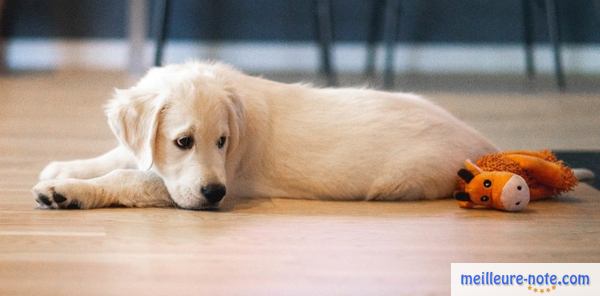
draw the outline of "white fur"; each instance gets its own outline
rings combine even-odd
[[[131,168],[136,162],[140,171],[151,170],[137,177],[139,182],[157,182],[149,174],[156,173],[164,183],[169,194],[156,194],[156,205],[163,205],[170,197],[179,207],[196,209],[208,207],[199,188],[209,183],[221,183],[227,186],[227,198],[260,196],[316,199],[365,200],[429,199],[449,197],[456,183],[455,175],[465,159],[475,159],[482,155],[497,150],[483,136],[441,108],[417,95],[348,88],[336,89],[322,89],[300,84],[284,84],[246,75],[226,65],[194,62],[153,69],[132,89],[118,91],[107,107],[109,123],[120,143],[120,147],[97,159],[49,165],[40,175],[40,179],[55,179],[34,187],[35,194],[50,194],[48,188],[62,186],[62,196],[77,191],[77,185],[64,186],[64,178],[87,178],[98,177],[114,169]],[[189,150],[181,150],[174,145],[174,140],[183,135],[193,135],[195,146]],[[222,135],[227,136],[227,145],[219,150],[215,143]],[[152,193],[128,192],[129,195],[143,195],[147,206]],[[108,202],[79,202],[104,207]],[[94,186],[114,186],[108,183],[96,182]],[[88,199],[85,194],[77,192],[78,199]]]

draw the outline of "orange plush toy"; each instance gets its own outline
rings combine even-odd
[[[459,201],[459,205],[464,208],[483,207],[493,208],[506,211],[521,211],[532,201],[551,197],[572,190],[578,182],[573,171],[561,161],[549,150],[541,151],[513,151],[496,153],[483,156],[474,164],[469,160],[465,161],[465,168],[458,171],[460,179],[458,191],[454,192],[454,197]]]

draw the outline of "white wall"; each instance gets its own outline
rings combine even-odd
[[[91,69],[127,70],[129,45],[125,39],[15,39],[6,41],[6,55],[7,65],[13,69],[84,68]],[[242,69],[252,71],[287,71],[291,72],[312,71],[318,66],[318,51],[315,44],[307,42],[284,43],[244,42],[204,43],[189,41],[174,41],[168,43],[166,48],[165,63],[179,62],[191,59],[215,59],[231,63]],[[399,44],[396,50],[396,68],[398,72],[451,73],[524,73],[524,56],[522,47],[518,45],[440,45],[436,44],[408,45]],[[600,74],[600,46],[568,46],[563,47],[563,59],[566,73]],[[334,65],[339,72],[359,72],[363,71],[366,51],[362,43],[336,43],[334,50]],[[539,72],[546,73],[553,71],[552,52],[548,46],[536,47],[536,65]],[[152,43],[148,42],[144,59],[149,66],[153,50]],[[382,65],[383,53],[380,47],[378,65]]]

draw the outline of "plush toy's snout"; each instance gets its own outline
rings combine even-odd
[[[464,189],[460,191],[455,192],[454,198],[460,201],[461,207],[469,208],[480,206],[498,209],[508,211],[520,211],[526,208],[530,200],[530,196],[529,187],[526,182],[521,176],[508,172],[485,172],[468,160],[465,165],[470,169],[462,169],[458,171],[458,175],[464,182]]]
[[[521,176],[514,174],[508,181],[504,186],[500,195],[500,201],[502,208],[507,211],[520,211],[526,208],[530,200],[530,194],[529,187],[526,182]]]

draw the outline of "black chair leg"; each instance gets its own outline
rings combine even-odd
[[[332,0],[317,0],[316,5],[316,15],[318,40],[320,49],[321,63],[321,71],[326,75],[328,86],[335,86],[337,82],[331,61],[331,45],[333,38],[332,8]]]
[[[530,0],[522,0],[523,24],[524,32],[525,52],[526,75],[530,80],[534,77],[535,73],[533,54],[533,49],[532,47],[533,43],[533,39],[534,25],[532,11],[532,4]]]
[[[6,53],[6,48],[5,37],[1,35],[0,36],[0,74],[1,74],[7,70]],[[7,21],[4,10],[6,2],[5,0],[0,0],[0,34],[2,33],[1,32],[6,26],[8,22]]]
[[[555,71],[556,79],[559,90],[563,91],[566,87],[566,83],[562,65],[562,60],[560,42],[560,26],[558,13],[556,3],[554,0],[546,0],[545,2],[547,22],[548,29],[551,43],[552,43],[554,53],[554,57]]]
[[[385,38],[385,58],[384,81],[384,88],[389,89],[394,86],[394,78],[395,74],[394,67],[394,62],[396,39],[398,34],[399,4],[399,0],[387,0],[385,7],[385,25],[384,30]]]
[[[170,0],[156,0],[154,18],[156,26],[156,45],[154,59],[154,66],[162,66],[163,50],[168,30],[168,24],[170,12]]]
[[[367,43],[367,56],[365,65],[365,75],[369,77],[373,77],[375,72],[375,68],[377,45],[377,41],[380,37],[379,34],[381,30],[381,18],[384,7],[383,6],[383,0],[371,0],[372,6],[371,17],[369,26],[368,30]]]

